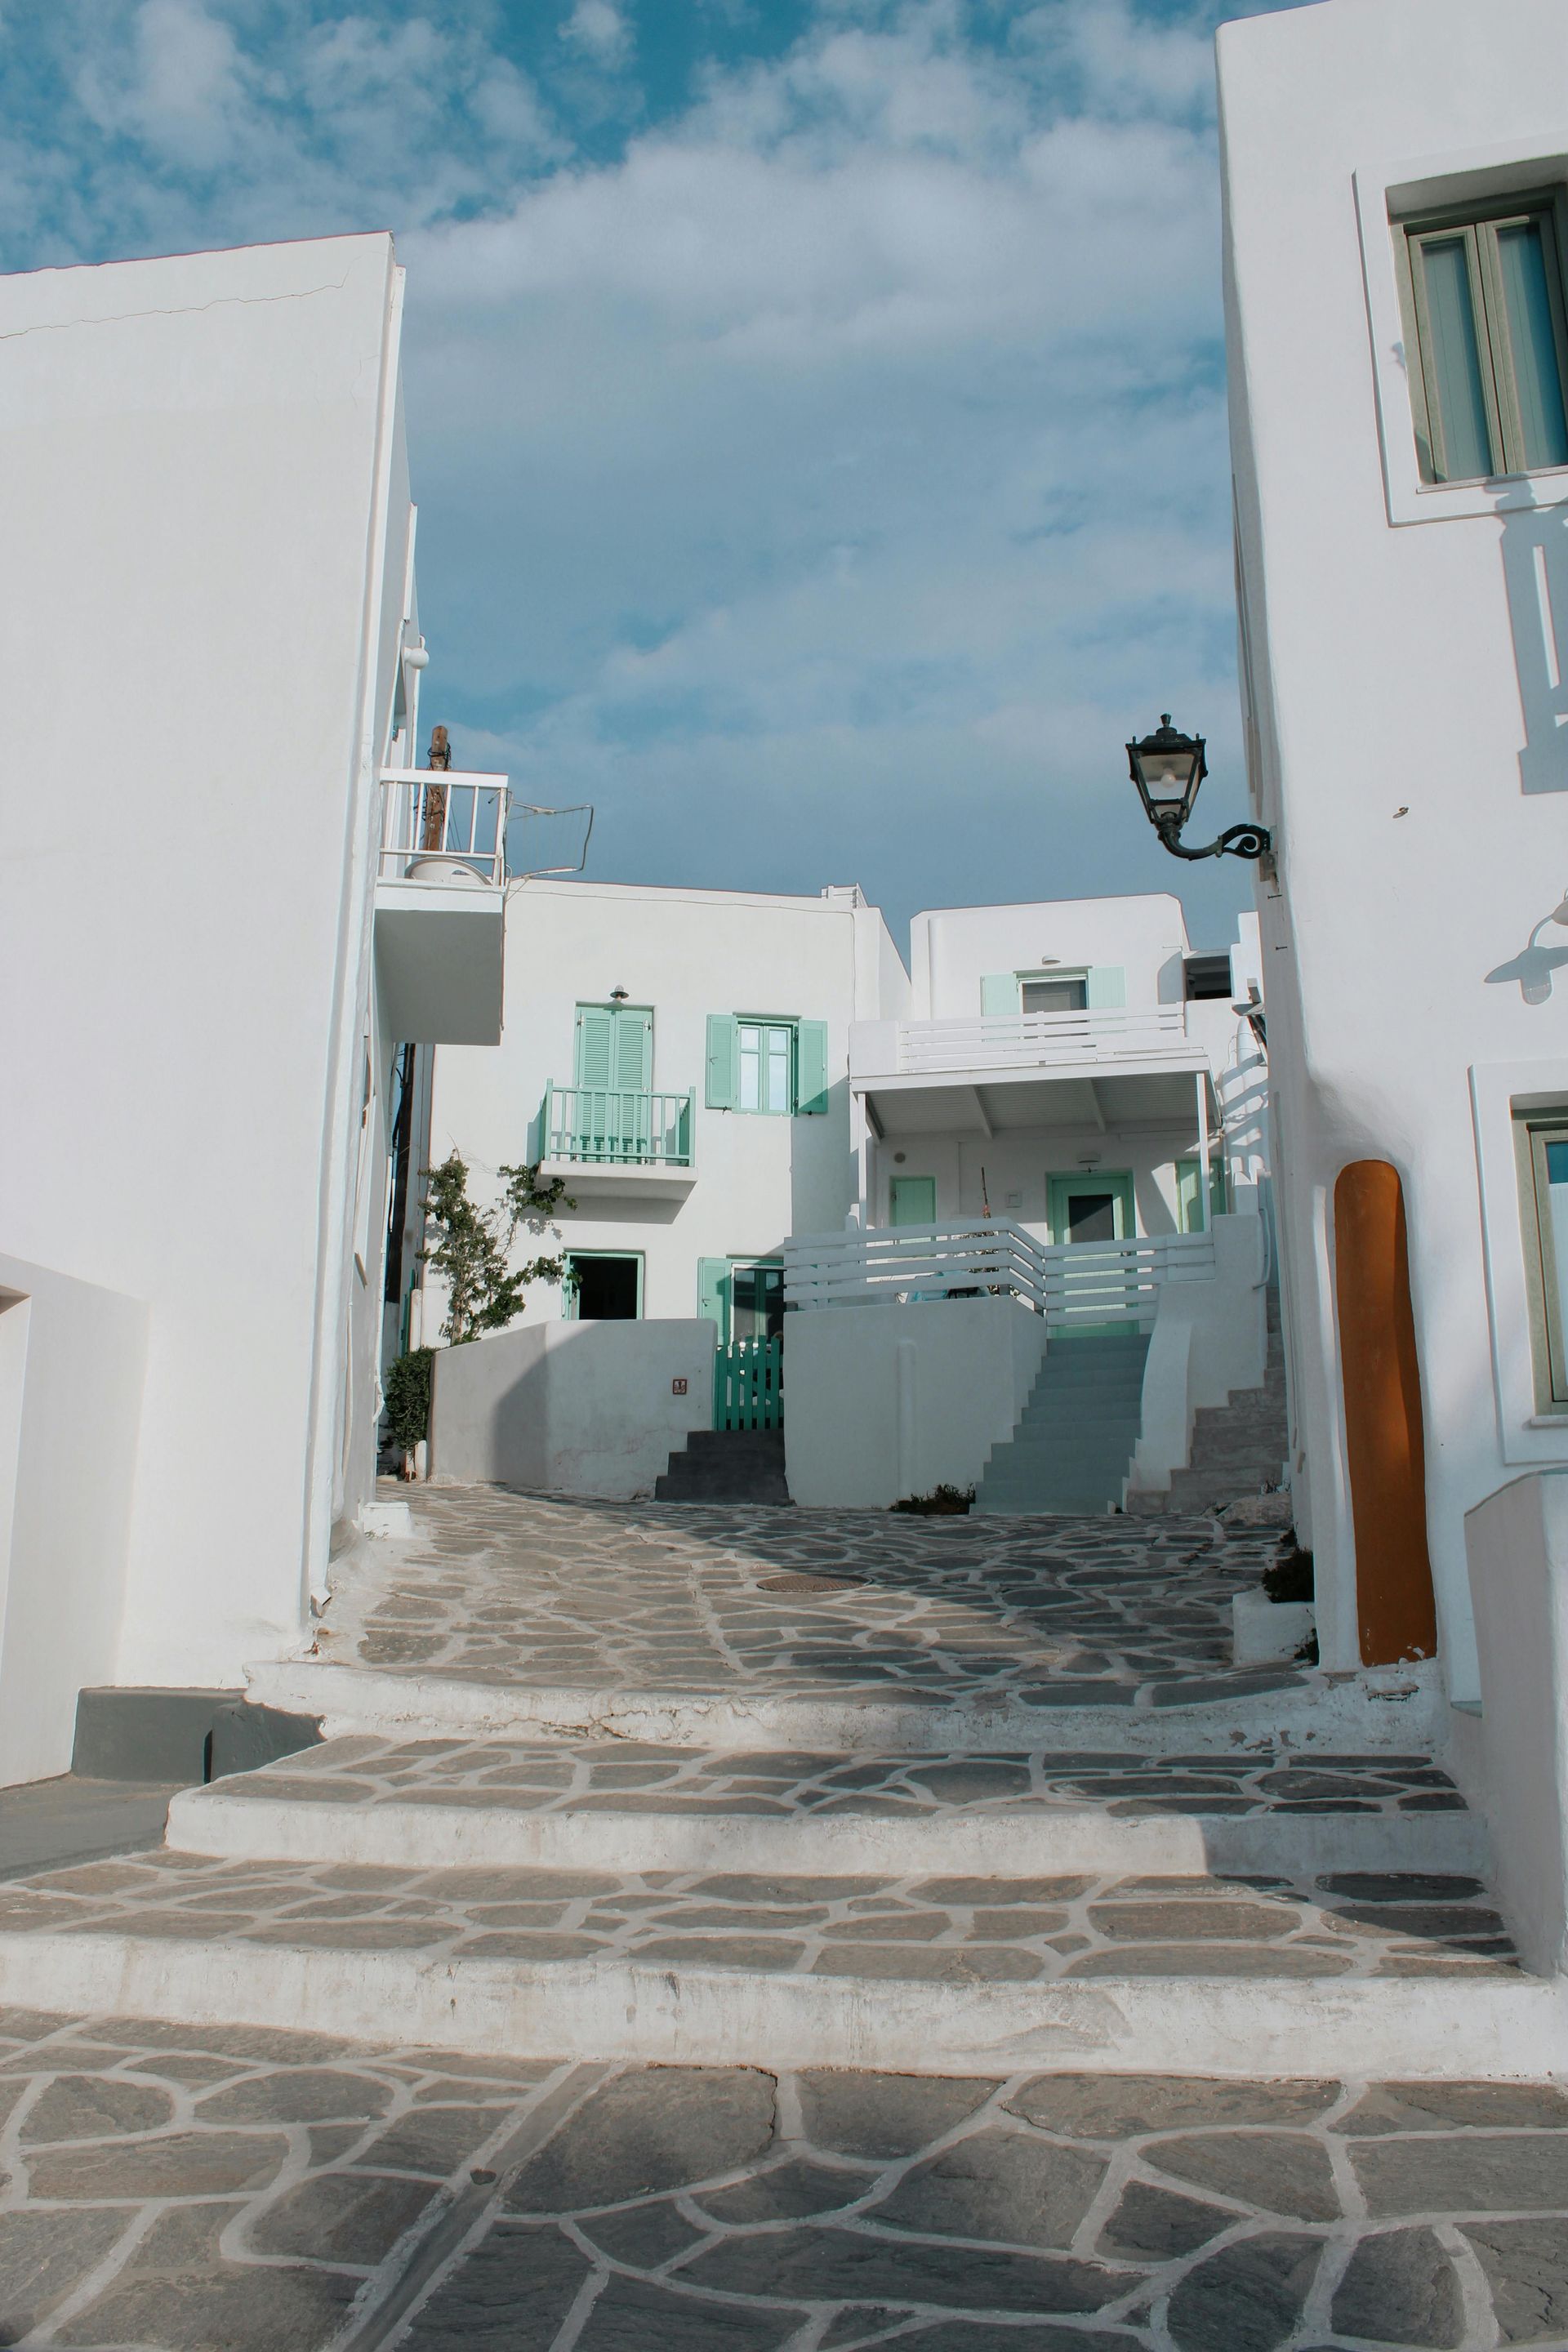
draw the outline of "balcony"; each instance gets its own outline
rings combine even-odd
[[[561,1177],[574,1199],[616,1194],[683,1199],[695,1184],[695,1092],[671,1093],[570,1087],[552,1083],[547,1087],[541,1117],[541,1180]]]
[[[504,774],[406,770],[382,772],[382,814],[375,888],[375,921],[378,982],[387,1030],[399,1042],[495,1045],[500,1035],[505,910],[505,835],[510,796]]]
[[[849,1029],[850,1090],[863,1099],[874,1130],[881,1136],[971,1132],[986,1138],[1016,1128],[1104,1128],[1174,1120],[1192,1112],[1194,1086],[1210,1068],[1205,1048],[1189,1034],[1184,1003],[1152,1003],[1142,1006],[911,1022],[854,1023]]]

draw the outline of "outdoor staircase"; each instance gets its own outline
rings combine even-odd
[[[655,1500],[672,1503],[786,1505],[792,1502],[786,1481],[784,1429],[694,1430],[684,1449],[671,1454],[667,1469],[656,1481]]]
[[[1149,1344],[1147,1334],[1131,1330],[1100,1335],[1053,1336],[1024,1412],[1012,1437],[993,1448],[977,1486],[974,1508],[981,1513],[1016,1516],[1037,1514],[1100,1515],[1120,1507],[1129,1466],[1141,1431],[1142,1379]]]
[[[1207,1513],[1281,1485],[1289,1443],[1283,1346],[1278,1292],[1268,1292],[1268,1339],[1264,1385],[1259,1389],[1235,1392],[1224,1406],[1199,1409],[1195,1417],[1188,1467],[1173,1474],[1168,1492],[1140,1494],[1128,1506],[1142,1515]]]
[[[1299,1670],[1110,1687],[1103,1675],[975,1699],[931,1675],[866,1705],[867,1633],[895,1582],[943,1591],[943,1645],[993,1638],[1025,1584],[1068,1644],[1110,1639],[1111,1619],[1073,1579],[1075,1557],[1016,1557],[969,1604],[952,1598],[952,1548],[975,1545],[973,1519],[844,1536],[867,1575],[776,1574],[789,1549],[742,1526],[671,1551],[675,1522],[652,1513],[624,1527],[627,1578],[667,1578],[647,1638],[629,1651],[627,1601],[595,1583],[592,1547],[608,1523],[487,1495],[472,1507],[489,1529],[516,1509],[515,1590],[526,1589],[537,1525],[581,1560],[582,1627],[601,1612],[612,1654],[631,1658],[628,1686],[580,1685],[531,1666],[532,1644],[486,1631],[495,1583],[472,1585],[473,1664],[417,1665],[440,1642],[396,1596],[434,1602],[428,1559],[398,1547],[379,1587],[414,1631],[326,1629],[321,1652],[255,1670],[251,1697],[331,1717],[333,1736],[315,1748],[176,1798],[164,1850],[0,1885],[0,2000],[27,2007],[288,2029],[533,2060],[884,2069],[923,2074],[1110,2074],[1440,2079],[1568,2074],[1568,2017],[1558,1985],[1518,1969],[1484,1886],[1486,1829],[1436,1764],[1421,1676],[1319,1685]],[[1193,1546],[1126,1522],[1131,1640],[1158,1641],[1174,1576],[1191,1589]],[[818,1662],[817,1737],[803,1740],[801,1692],[749,1673],[744,1653],[784,1621],[803,1676]],[[693,1673],[692,1633],[666,1630],[684,1590],[735,1649],[731,1667]],[[456,1558],[483,1550],[452,1521],[436,1581],[450,1594]],[[1114,1360],[1087,1340],[1084,1368]]]

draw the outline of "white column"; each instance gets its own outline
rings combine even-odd
[[[1208,1119],[1206,1072],[1199,1070],[1196,1082],[1199,1185],[1199,1212],[1198,1229],[1205,1233],[1210,1230],[1210,1160],[1211,1140]]]

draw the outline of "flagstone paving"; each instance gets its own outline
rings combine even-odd
[[[1231,1597],[1255,1584],[1279,1545],[1276,1528],[1222,1534],[1213,1519],[1023,1521],[976,1517],[931,1520],[877,1512],[812,1512],[695,1506],[562,1504],[486,1488],[414,1491],[415,1539],[365,1545],[342,1570],[317,1642],[321,1658],[403,1675],[530,1686],[683,1693],[725,1690],[773,1698],[903,1694],[930,1706],[1007,1697],[1030,1705],[1169,1706],[1290,1688],[1313,1677],[1304,1664],[1238,1671],[1232,1663]]]
[[[523,1869],[408,1869],[347,1864],[220,1860],[165,1850],[135,1858],[72,1867],[0,1885],[0,1935],[73,1932],[199,1942],[217,1952],[231,1944],[409,1953],[441,1961],[495,1958],[540,1963],[615,1958],[657,1966],[973,1985],[1129,1976],[1346,1978],[1516,1973],[1506,1929],[1479,1879],[1447,1874],[1342,1872],[1303,1885],[1265,1877],[993,1876]]]
[[[1150,1755],[1120,1751],[880,1755],[837,1751],[726,1751],[629,1740],[414,1739],[359,1735],[342,1737],[221,1785],[225,1799],[362,1808],[417,1804],[510,1813],[647,1812],[660,1816],[744,1816],[776,1820],[841,1816],[936,1822],[957,1814],[979,1818],[1090,1804],[1117,1819],[1164,1813],[1243,1817],[1280,1813],[1398,1815],[1465,1811],[1465,1799],[1427,1755],[1295,1754],[1263,1746],[1240,1754]]]
[[[895,2344],[927,2352],[1273,2352],[1375,2345],[1467,2352],[1568,2342],[1568,2093],[1550,2084],[1237,2081],[1060,2074],[938,2078],[820,2070],[552,2065],[280,2032],[0,2011],[0,2343],[157,2352],[310,2352],[399,2345],[408,2352],[828,2352]]]

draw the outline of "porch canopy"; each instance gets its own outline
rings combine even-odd
[[[1025,1129],[1097,1130],[1184,1126],[1216,1131],[1219,1116],[1207,1057],[1194,1052],[1174,1067],[1167,1058],[1152,1069],[1119,1065],[1098,1071],[994,1070],[938,1078],[930,1074],[851,1078],[852,1090],[863,1099],[869,1124],[879,1139],[967,1132],[985,1138]]]

